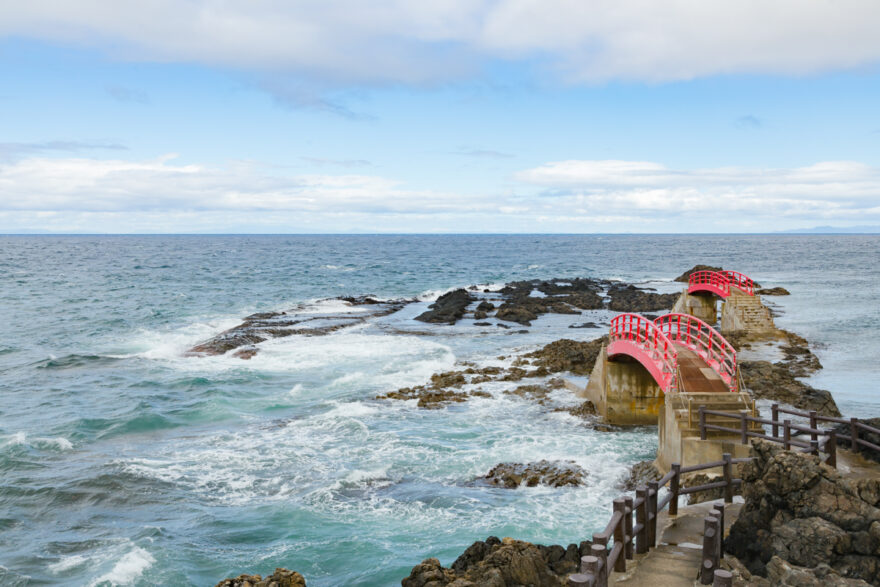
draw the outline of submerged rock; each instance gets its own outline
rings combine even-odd
[[[430,323],[440,323],[453,324],[464,315],[465,309],[475,298],[464,289],[458,289],[440,296],[434,303],[429,306],[429,310],[424,312],[415,318],[417,320]]]
[[[215,587],[306,587],[306,581],[300,573],[281,568],[276,568],[273,574],[263,578],[259,575],[241,575],[235,578],[229,578],[219,582]]]
[[[836,470],[820,462],[818,457],[793,451],[785,451],[780,445],[756,440],[753,444],[755,458],[743,468],[743,494],[745,503],[725,542],[725,548],[740,559],[751,573],[769,577],[771,560],[775,556],[787,564],[814,570],[824,565],[845,577],[860,579],[876,585],[880,581],[880,478],[846,478]]]
[[[592,371],[593,367],[602,347],[608,343],[608,335],[586,342],[575,341],[570,339],[561,339],[548,344],[541,349],[525,355],[526,357],[538,359],[533,364],[551,373],[567,371],[580,375],[589,375]]]
[[[552,461],[542,460],[537,462],[524,464],[518,463],[501,463],[497,465],[485,476],[481,478],[492,485],[513,489],[523,486],[532,487],[539,485],[544,485],[552,487],[579,486],[583,484],[588,473],[573,461]]]

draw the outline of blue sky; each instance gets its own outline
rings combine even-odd
[[[700,1],[448,0],[433,3],[328,1],[174,2],[167,0],[70,3],[36,0],[0,9],[0,231],[129,232],[759,232],[810,227],[880,225],[880,35],[880,5],[866,1]]]

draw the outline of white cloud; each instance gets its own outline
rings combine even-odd
[[[800,168],[767,168],[733,167],[676,171],[656,162],[620,161],[557,161],[518,173],[503,193],[463,194],[407,186],[391,178],[361,174],[298,174],[253,162],[236,161],[220,167],[177,163],[173,154],[150,160],[30,157],[0,163],[0,231],[18,228],[110,232],[150,231],[157,232],[728,232],[769,231],[826,224],[845,225],[880,224],[880,169],[857,162],[822,162]]]
[[[99,47],[116,58],[191,62],[263,72],[287,71],[327,83],[436,83],[475,74],[488,59],[541,60],[569,82],[592,82],[616,79],[667,81],[730,73],[776,73],[797,75],[865,66],[880,61],[880,35],[876,34],[880,5],[874,0],[600,0],[446,0],[426,3],[407,0],[301,0],[293,3],[280,0],[135,0],[102,1],[31,0],[0,4],[0,35],[15,35]]]

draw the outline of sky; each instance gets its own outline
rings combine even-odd
[[[0,0],[0,232],[181,233],[714,233],[769,232],[823,226],[880,226],[880,11],[877,0],[372,0],[27,0]]]

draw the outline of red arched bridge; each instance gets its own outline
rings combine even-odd
[[[744,274],[734,271],[724,270],[722,271],[698,271],[690,274],[688,281],[688,293],[707,292],[726,298],[730,296],[732,287],[736,288],[745,294],[752,296],[755,295],[755,285],[753,280]]]
[[[688,391],[738,391],[736,353],[731,344],[707,323],[687,314],[672,313],[661,316],[653,321],[639,314],[625,313],[617,316],[612,320],[606,353],[610,359],[620,355],[632,357],[644,366],[665,393]]]

